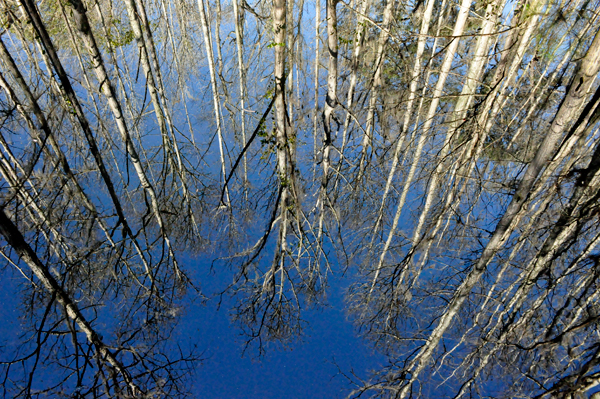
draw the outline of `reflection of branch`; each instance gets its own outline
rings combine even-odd
[[[552,397],[571,397],[571,393],[584,392],[598,384],[600,377],[600,373],[586,374],[600,363],[600,344],[596,344],[591,347],[596,349],[588,361],[581,366],[578,371],[576,371],[572,374],[561,379],[550,388],[544,392],[534,397],[534,399],[540,399],[547,396]]]
[[[86,336],[89,342],[95,349],[97,354],[107,361],[122,377],[127,386],[128,392],[134,395],[143,391],[141,391],[126,368],[116,357],[116,356],[102,340],[101,336],[94,330],[91,324],[84,316],[76,304],[67,293],[50,273],[46,265],[43,264],[35,252],[27,242],[17,227],[5,213],[4,208],[0,208],[0,233],[6,241],[15,251],[18,255],[30,268],[35,275],[42,283],[46,289],[57,301],[64,309],[70,319],[75,322]]]
[[[257,13],[254,8],[253,8],[244,0],[242,0],[242,8],[243,8],[251,12],[256,18],[260,20],[263,19],[267,19],[270,17],[268,16],[263,16]]]
[[[241,269],[242,269],[242,274],[246,275],[246,269],[259,255],[262,251],[266,244],[266,243],[275,223],[279,218],[277,215],[279,207],[281,195],[283,190],[280,185],[278,191],[278,195],[275,207],[270,221],[267,230],[263,236],[255,246],[254,248],[259,245],[259,247],[254,254],[249,260],[245,262]]]
[[[52,293],[50,300],[47,305],[38,330],[36,336],[36,348],[30,356],[35,355],[34,363],[29,374],[28,382],[26,388],[23,389],[27,391],[27,397],[30,397],[34,374],[37,368],[39,362],[41,351],[42,346],[46,341],[50,335],[50,333],[46,332],[44,337],[45,338],[41,339],[48,316],[54,304],[56,297],[55,293]],[[8,369],[7,372],[8,375]]]
[[[231,257],[233,258],[242,257],[247,255],[251,257],[246,261],[243,264],[240,268],[240,273],[234,277],[234,281],[218,294],[222,297],[226,292],[237,284],[243,277],[247,278],[246,269],[260,254],[265,246],[269,236],[280,217],[277,216],[282,191],[279,185],[277,200],[276,198],[276,204],[266,230],[262,237],[250,248]],[[221,303],[220,299],[218,305],[220,308]]]
[[[243,156],[249,147],[260,131],[268,115],[272,108],[275,101],[275,95],[273,97],[252,135],[240,153],[233,166],[224,184],[219,201],[220,205],[225,205],[223,200],[225,192],[227,188],[228,184],[241,160]]]

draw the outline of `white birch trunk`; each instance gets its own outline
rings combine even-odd
[[[412,378],[400,391],[400,397],[405,398],[409,391],[413,381],[417,378],[428,362],[439,342],[474,286],[479,280],[496,253],[502,246],[520,219],[521,211],[540,172],[552,157],[568,123],[576,117],[575,112],[585,100],[600,66],[600,33],[598,33],[576,72],[565,98],[554,119],[546,137],[539,147],[535,157],[528,167],[512,200],[476,264],[455,293],[447,308],[426,343],[408,365],[407,369],[411,374]]]
[[[136,149],[130,136],[128,128],[113,86],[105,68],[103,59],[91,31],[84,6],[79,0],[70,0],[76,20],[82,21],[82,25],[78,27],[84,42],[94,61],[92,66],[99,82],[101,86],[101,92],[105,96],[125,145],[128,153],[141,184],[150,199],[151,209],[161,232],[163,239],[166,243],[175,268],[176,272],[179,273],[175,254],[167,234],[164,221],[160,210],[156,193],[152,185],[147,176]],[[152,276],[151,270],[146,271]]]
[[[240,109],[241,126],[242,142],[244,146],[246,143],[245,118],[246,77],[245,76],[244,58],[243,36],[244,28],[240,20],[240,15],[239,11],[238,0],[232,0],[234,15],[237,55],[239,81]],[[244,185],[247,185],[247,158],[244,153],[243,160],[243,177]]]
[[[141,390],[136,384],[127,370],[103,341],[79,309],[76,304],[62,288],[52,275],[46,266],[40,261],[35,252],[25,240],[23,236],[19,231],[17,227],[6,214],[3,209],[0,209],[0,234],[2,234],[8,243],[28,266],[49,293],[55,296],[57,301],[65,310],[67,314],[86,336],[89,342],[101,358],[106,360],[122,377],[126,384],[129,394],[136,396],[144,393]]]
[[[425,121],[422,132],[419,138],[415,152],[413,155],[412,163],[403,187],[393,222],[383,249],[380,255],[373,279],[369,296],[371,295],[382,267],[388,250],[395,235],[398,224],[403,207],[419,163],[421,155],[425,142],[429,136],[431,127],[443,90],[446,80],[449,74],[460,39],[457,37],[462,35],[469,12],[471,0],[462,0],[460,8],[454,28],[451,41],[447,48],[435,88],[432,95],[433,97]]]
[[[422,17],[414,63],[410,83],[409,96],[401,130],[398,137],[394,150],[392,162],[384,190],[376,221],[372,232],[371,247],[378,232],[383,218],[383,213],[387,197],[391,188],[398,164],[400,152],[404,143],[413,110],[414,102],[416,96],[419,76],[422,72],[421,58],[424,52],[435,0],[427,0],[425,11]]]
[[[354,104],[354,95],[358,79],[358,72],[360,64],[360,58],[366,30],[365,21],[365,14],[367,11],[371,0],[360,0],[361,7],[357,16],[356,31],[354,38],[354,49],[352,55],[350,83],[347,95],[346,104],[346,114],[342,137],[342,144],[340,152],[340,163],[343,161],[345,148],[347,140],[348,129],[350,124],[351,114]]]
[[[220,155],[221,167],[221,171],[223,182],[226,177],[224,146],[223,141],[221,119],[218,88],[217,87],[217,80],[215,68],[214,57],[212,47],[212,41],[205,8],[204,0],[198,0],[198,5],[204,41],[204,45],[209,69],[213,99],[213,104],[215,119],[217,130],[217,135]],[[229,191],[227,187],[225,187],[225,193],[226,205],[230,205]]]
[[[324,139],[322,163],[323,167],[323,173],[319,198],[319,216],[317,241],[320,242],[322,237],[324,213],[325,209],[324,204],[327,200],[327,189],[329,178],[330,154],[332,142],[332,134],[331,123],[332,115],[337,105],[338,58],[337,14],[336,9],[337,0],[326,0],[326,10],[329,60],[327,86],[327,93],[323,115]]]

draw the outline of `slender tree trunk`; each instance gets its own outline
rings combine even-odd
[[[21,103],[14,92],[0,73],[0,86],[4,89],[8,96],[15,105],[20,114],[26,119],[32,132],[42,131],[43,137],[36,133],[36,139],[41,143],[49,142],[50,146],[56,155],[54,157],[48,148],[44,146],[45,151],[56,167],[60,167],[65,175],[74,187],[75,192],[82,200],[86,208],[90,213],[93,219],[98,222],[110,243],[114,248],[115,244],[104,221],[99,215],[93,203],[81,187],[71,169],[66,158],[49,127],[46,119],[37,102],[9,54],[6,50],[4,43],[0,40],[0,56],[5,62],[8,68],[26,96],[34,113],[38,122],[38,126],[36,126],[29,116],[25,108]],[[146,262],[140,251],[139,253],[143,263]]]
[[[294,102],[293,98],[294,80],[294,74],[293,72],[295,68],[296,56],[294,52],[295,42],[294,30],[295,18],[294,12],[295,0],[287,0],[286,8],[287,6],[286,31],[286,40],[287,58],[288,71],[286,79],[286,96],[287,116],[290,121],[290,127],[293,128],[295,127],[292,121],[294,121]],[[292,143],[292,149],[294,146]]]
[[[419,163],[422,151],[426,141],[429,137],[431,126],[448,76],[452,65],[459,42],[459,36],[462,35],[469,12],[471,0],[463,0],[460,6],[460,10],[454,28],[450,44],[447,47],[446,52],[432,97],[429,109],[425,121],[422,132],[417,143],[417,146],[413,155],[412,163],[404,184],[391,229],[388,234],[388,236],[376,267],[370,293],[373,291],[388,250],[395,235],[398,224],[403,207]]]
[[[347,95],[346,106],[346,114],[342,136],[342,143],[340,151],[340,165],[344,159],[344,150],[347,142],[348,130],[350,124],[351,114],[353,111],[355,91],[358,79],[358,73],[360,65],[360,60],[366,29],[365,22],[366,20],[365,15],[369,7],[371,0],[360,0],[361,7],[357,16],[356,31],[353,39],[354,43],[351,65],[350,84]]]
[[[246,80],[246,77],[244,63],[244,47],[243,40],[244,28],[239,11],[238,0],[232,0],[233,4],[236,40],[239,83],[241,130],[243,146],[246,144],[245,117]],[[247,158],[244,153],[243,162],[243,176],[244,186],[247,186]]]
[[[187,179],[178,142],[173,128],[174,126],[166,99],[166,94],[156,48],[150,24],[146,12],[145,7],[142,0],[137,0],[136,8],[143,26],[142,30],[145,35],[145,40],[147,51],[151,65],[145,73],[154,77],[154,81],[156,85],[158,101],[153,98],[156,113],[157,107],[161,110],[164,121],[164,129],[163,133],[166,137],[165,139],[169,144],[169,148],[175,152],[175,160],[168,158],[167,162],[171,163],[181,181],[181,185],[184,199],[188,204],[188,216],[191,220],[193,226],[197,226],[193,212],[191,210],[191,199],[187,184]]]
[[[222,22],[222,15],[221,4],[220,0],[215,0],[216,10],[215,32],[217,48],[217,65],[219,69],[218,74],[222,79],[223,70],[224,66],[223,65],[223,58],[222,54],[221,43],[220,26]],[[210,8],[208,11],[210,12]]]
[[[221,165],[221,171],[223,182],[226,177],[225,161],[224,146],[222,132],[221,115],[220,111],[219,96],[217,85],[217,79],[215,67],[211,36],[205,8],[204,0],[198,0],[198,5],[200,13],[200,19],[203,35],[205,48],[211,81],[211,85],[213,96],[213,103],[219,148]],[[227,187],[225,187],[225,193],[226,205],[230,204],[229,192]]]
[[[160,210],[156,193],[152,185],[147,176],[131,137],[122,112],[120,103],[117,98],[115,91],[106,70],[103,59],[90,28],[85,9],[80,0],[69,0],[72,6],[75,19],[80,22],[78,29],[88,50],[92,56],[93,62],[92,66],[100,83],[102,92],[106,98],[118,128],[126,147],[127,152],[135,169],[141,185],[150,199],[150,207],[153,214],[160,229],[163,239],[167,245],[177,273],[179,273],[175,255],[169,238],[167,234],[164,221]],[[147,270],[148,276],[152,276],[151,270]]]
[[[320,35],[321,13],[321,0],[315,0],[315,50],[314,73],[314,103],[313,126],[313,156],[316,161],[317,154],[318,121],[319,107],[319,81],[320,59],[320,43],[321,39]]]
[[[475,93],[484,69],[485,62],[488,58],[489,46],[489,39],[492,32],[496,25],[496,21],[499,14],[499,10],[503,10],[505,2],[495,0],[486,6],[486,15],[476,45],[472,62],[470,63],[466,81],[462,88],[461,93],[456,103],[453,118],[447,131],[443,145],[440,151],[439,162],[431,176],[424,206],[419,216],[418,223],[413,233],[412,242],[412,246],[416,247],[421,240],[421,233],[430,210],[438,190],[438,181],[442,176],[445,165],[449,165],[445,158],[449,155],[452,140],[474,98]]]
[[[383,218],[383,213],[387,197],[391,188],[398,164],[400,152],[403,146],[411,118],[419,80],[419,76],[422,72],[422,56],[425,48],[435,0],[428,0],[426,4],[425,11],[422,18],[414,64],[410,82],[409,96],[405,113],[401,129],[395,147],[392,162],[382,197],[378,214],[372,234],[371,245],[372,246],[374,239],[377,235]]]
[[[476,264],[455,293],[447,308],[426,343],[408,365],[407,370],[411,373],[412,379],[400,389],[401,399],[406,397],[413,382],[424,368],[442,337],[474,286],[482,276],[491,260],[507,239],[517,222],[521,219],[522,209],[529,197],[529,193],[541,171],[554,154],[567,124],[576,117],[575,112],[583,103],[594,80],[600,66],[600,33],[598,33],[575,73],[568,91],[558,111],[544,140],[541,144],[533,160],[529,165],[508,207]]]
[[[287,20],[286,16],[287,10],[287,0],[273,0],[273,20],[275,59],[274,71],[275,85],[275,104],[276,110],[275,114],[276,130],[277,152],[277,163],[279,176],[282,181],[288,180],[288,164],[286,147],[288,146],[287,139],[286,103],[285,102],[285,80],[287,75],[286,66],[286,26]]]
[[[41,282],[46,290],[55,297],[58,302],[65,310],[67,314],[78,326],[85,334],[89,342],[94,348],[100,356],[100,358],[104,359],[120,374],[127,385],[128,393],[134,396],[142,395],[144,394],[136,384],[127,370],[102,340],[99,335],[81,312],[75,303],[61,287],[61,286],[54,278],[48,269],[40,260],[35,252],[26,241],[16,226],[6,214],[3,208],[0,208],[0,233]]]
[[[29,19],[35,29],[49,59],[48,68],[52,68],[55,70],[60,82],[61,91],[67,100],[72,112],[74,113],[83,131],[91,153],[97,166],[111,198],[119,219],[119,223],[122,223],[128,235],[133,235],[129,227],[113,184],[105,165],[99,149],[90,127],[87,119],[65,71],[47,32],[35,5],[31,0],[22,0],[22,3]]]
[[[323,229],[324,207],[324,203],[328,201],[327,194],[327,189],[329,178],[330,156],[332,141],[332,132],[331,125],[332,115],[337,105],[338,58],[338,44],[336,0],[327,0],[326,4],[327,17],[328,49],[329,59],[327,86],[328,90],[323,113],[324,139],[322,165],[323,163],[323,173],[319,198],[319,205],[320,209],[318,229],[318,242],[321,238]]]
[[[150,50],[143,30],[148,28],[142,28],[141,21],[141,16],[145,15],[137,6],[135,0],[126,0],[125,3],[131,27],[134,34],[140,55],[140,62],[144,71],[148,92],[149,92],[163,141],[163,150],[165,153],[165,165],[168,164],[171,158],[171,141],[169,137],[167,122],[164,115],[159,96],[159,89],[152,69],[150,57]]]

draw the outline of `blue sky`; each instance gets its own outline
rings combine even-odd
[[[285,347],[274,343],[266,344],[266,353],[259,357],[256,346],[250,346],[243,355],[246,339],[239,328],[231,322],[228,311],[232,299],[225,299],[219,311],[217,307],[218,298],[210,299],[205,306],[197,302],[185,310],[176,334],[184,341],[196,342],[205,360],[197,369],[193,389],[197,398],[325,398],[346,397],[352,388],[345,377],[339,374],[338,367],[346,373],[353,372],[363,378],[368,377],[368,371],[380,369],[384,363],[384,356],[374,353],[369,344],[358,337],[344,309],[343,296],[343,284],[348,283],[348,279],[331,277],[327,301],[328,306],[318,309],[305,309],[303,315],[308,324],[302,336]],[[216,289],[223,277],[208,273],[199,276],[206,291]]]

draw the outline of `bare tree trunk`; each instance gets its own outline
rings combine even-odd
[[[217,65],[219,69],[218,74],[222,79],[223,69],[223,59],[221,47],[221,43],[220,26],[222,22],[222,15],[221,4],[220,0],[215,0],[216,8],[215,34],[216,38],[217,50]],[[208,11],[210,12],[210,8]]]
[[[316,161],[317,154],[317,142],[318,132],[319,88],[320,53],[320,43],[321,39],[320,34],[320,26],[321,22],[320,18],[321,10],[321,0],[315,0],[315,51],[314,74],[314,103],[313,126],[313,156]]]
[[[450,126],[447,130],[444,142],[440,152],[439,161],[431,177],[426,197],[425,203],[419,217],[418,223],[413,232],[412,243],[413,248],[416,247],[421,240],[421,233],[430,210],[438,190],[438,181],[442,176],[445,165],[448,165],[446,158],[450,151],[451,141],[453,138],[474,98],[475,93],[487,59],[489,50],[489,39],[492,32],[495,27],[499,12],[503,10],[505,1],[494,0],[487,5],[485,18],[478,38],[473,56],[472,62],[470,63],[466,81],[462,88],[460,96],[456,103]]]
[[[130,136],[128,128],[113,86],[105,68],[103,59],[90,28],[85,9],[82,3],[78,0],[70,0],[75,18],[79,23],[78,29],[94,61],[93,66],[97,78],[100,83],[102,92],[106,98],[124,142],[128,153],[141,184],[150,199],[150,207],[158,225],[163,239],[166,243],[177,274],[179,271],[174,251],[166,231],[164,221],[159,208],[158,199],[155,191],[147,176],[139,157],[138,153]],[[151,270],[146,271],[152,276]]]
[[[90,151],[106,186],[116,211],[119,219],[128,235],[133,236],[126,219],[111,179],[106,168],[101,154],[86,117],[59,58],[42,21],[35,4],[30,0],[21,0],[28,17],[36,31],[40,40],[51,63],[47,68],[54,68],[59,79],[62,93],[68,101],[72,111],[75,115],[83,131],[89,146]]]
[[[443,90],[445,83],[450,71],[460,39],[458,37],[462,35],[468,15],[471,2],[470,0],[463,0],[460,6],[460,8],[454,28],[450,44],[447,46],[445,55],[433,94],[428,113],[425,119],[423,130],[419,138],[412,160],[411,166],[404,184],[391,229],[388,234],[388,236],[376,267],[371,288],[371,294],[374,288],[379,274],[382,267],[388,250],[395,235],[398,224],[403,207],[419,163],[422,151],[430,132],[431,127]]]
[[[151,52],[144,33],[144,29],[140,23],[141,16],[145,15],[137,6],[135,0],[126,0],[125,3],[130,22],[140,54],[140,62],[143,68],[154,111],[161,132],[163,143],[163,150],[165,153],[165,164],[169,164],[171,156],[171,141],[169,137],[167,122],[164,115],[159,96],[159,89],[152,69],[150,55]]]
[[[324,204],[328,200],[327,189],[329,178],[330,156],[332,141],[332,135],[331,124],[332,114],[337,106],[338,57],[338,47],[337,18],[336,5],[338,0],[327,0],[327,4],[326,8],[328,41],[329,60],[327,85],[328,89],[323,113],[324,139],[322,163],[323,165],[323,173],[319,198],[319,206],[320,210],[318,228],[318,241],[320,242],[322,236],[324,212],[325,211]]]
[[[422,72],[422,56],[425,48],[435,0],[428,0],[426,4],[425,11],[422,18],[417,47],[410,83],[410,89],[408,101],[401,129],[395,147],[392,162],[382,197],[378,215],[372,232],[371,247],[374,239],[377,235],[383,218],[383,213],[387,197],[391,188],[393,179],[397,169],[400,153],[407,133],[413,110],[414,102],[416,96],[419,76]]]
[[[140,18],[144,28],[146,48],[152,67],[147,66],[146,74],[152,76],[156,85],[158,101],[153,98],[156,113],[157,107],[161,112],[165,122],[163,127],[166,129],[163,133],[167,142],[169,142],[169,149],[174,150],[176,159],[172,160],[170,155],[167,161],[174,166],[173,168],[180,179],[184,199],[188,204],[188,217],[192,220],[192,224],[197,232],[197,224],[193,213],[191,210],[191,198],[188,190],[187,183],[186,171],[184,167],[181,154],[173,126],[171,115],[166,98],[166,94],[156,48],[150,24],[146,12],[143,0],[137,0],[136,9]]]
[[[0,85],[5,91],[20,113],[27,121],[32,133],[36,134],[36,139],[41,143],[49,142],[52,149],[56,155],[52,155],[46,146],[43,147],[47,155],[54,162],[55,166],[60,168],[74,187],[75,192],[82,200],[86,208],[91,214],[92,218],[100,225],[111,245],[116,246],[104,221],[99,215],[93,203],[89,198],[80,185],[71,169],[66,158],[49,127],[46,119],[37,102],[16,66],[1,39],[0,40],[0,56],[5,62],[8,68],[26,96],[34,113],[38,122],[38,126],[35,125],[14,92],[0,73]],[[142,254],[141,250],[138,251],[143,263],[145,263],[145,259]],[[36,133],[37,130],[41,130],[44,135],[43,137]]]
[[[413,381],[417,378],[429,360],[434,350],[452,321],[459,311],[468,295],[484,273],[489,263],[508,237],[521,217],[523,207],[529,197],[529,193],[541,171],[554,154],[561,139],[567,124],[576,117],[575,112],[585,100],[600,66],[600,33],[597,33],[594,40],[575,73],[568,91],[558,111],[544,140],[539,147],[535,157],[528,167],[513,198],[476,264],[455,293],[447,308],[426,343],[408,365],[407,369],[411,374],[411,380],[400,389],[400,397],[405,398],[409,391]]]
[[[217,78],[215,69],[214,58],[212,47],[212,41],[205,8],[204,0],[198,0],[198,5],[200,13],[200,19],[204,40],[205,48],[211,81],[211,85],[213,96],[213,103],[219,148],[221,165],[221,171],[223,182],[226,177],[224,146],[222,134],[222,128],[218,89],[217,86]],[[225,187],[225,193],[226,205],[230,205],[229,191],[227,187]]]
[[[346,115],[344,124],[344,128],[342,136],[342,143],[340,151],[340,164],[344,161],[344,151],[347,141],[347,135],[354,104],[354,96],[358,78],[358,73],[360,65],[360,58],[366,31],[365,21],[366,21],[365,15],[369,7],[371,0],[360,0],[361,7],[357,16],[356,31],[353,39],[354,41],[354,46],[352,56],[351,67],[350,84],[347,95],[346,106]]]
[[[60,304],[65,310],[67,314],[78,326],[86,335],[89,343],[93,346],[100,356],[100,358],[104,359],[120,374],[127,385],[128,393],[134,396],[142,395],[144,394],[136,384],[127,370],[106,345],[73,301],[54,278],[45,265],[40,261],[35,252],[26,241],[16,226],[6,214],[3,208],[0,208],[0,234],[2,234],[8,243],[42,283],[46,290],[55,297]]]
[[[246,144],[245,117],[246,80],[246,76],[244,64],[244,46],[243,41],[244,27],[240,18],[241,18],[239,11],[238,0],[232,0],[233,4],[234,17],[237,53],[239,83],[240,107],[241,129],[243,146]],[[247,158],[244,153],[243,162],[243,178],[244,186],[246,186],[248,178],[247,173]]]
[[[294,52],[295,42],[294,31],[295,17],[294,12],[295,0],[287,0],[286,8],[287,6],[286,31],[286,42],[285,46],[287,50],[287,71],[288,69],[286,80],[286,96],[287,116],[290,122],[290,128],[296,128],[292,121],[294,121],[293,93],[294,85],[294,73],[293,73],[296,61],[296,56]],[[291,150],[294,151],[294,144],[291,142]],[[291,135],[291,132],[287,133]]]
[[[466,181],[470,178],[482,151],[487,137],[497,116],[507,101],[511,98],[510,93],[505,93],[504,88],[509,86],[522,62],[523,57],[532,35],[541,18],[538,12],[527,16],[529,19],[524,31],[520,35],[517,27],[523,23],[520,13],[513,18],[513,28],[506,40],[504,46],[504,53],[497,67],[491,83],[492,90],[487,97],[476,117],[477,121],[473,135],[466,146],[457,163],[449,180],[454,182],[453,188],[447,196],[445,209],[438,217],[435,227],[430,236],[443,236],[448,228],[449,219],[440,231],[441,222],[452,203],[456,209],[463,199],[464,193],[467,188]],[[545,96],[540,95],[534,88],[531,93],[531,97],[536,97],[535,106],[531,106],[526,118],[521,121],[522,127],[518,129],[509,143],[509,148],[519,136],[536,110],[537,106]],[[574,46],[565,55],[548,81],[548,85],[555,80],[559,72],[571,56]],[[540,1],[534,1],[529,8],[535,10],[541,6]],[[565,33],[555,48],[559,48],[568,33]],[[428,248],[426,249],[423,261],[427,259]],[[427,247],[431,247],[431,240],[427,240]],[[483,174],[488,167],[487,161]],[[505,82],[501,82],[505,77],[507,73]]]
[[[277,164],[280,181],[284,182],[288,180],[287,137],[287,130],[285,92],[285,82],[287,74],[286,67],[286,27],[287,0],[273,0],[273,20],[275,59],[274,69],[275,87],[275,102],[276,112],[275,120],[276,124],[277,158]],[[284,191],[287,192],[287,185],[285,184]],[[284,198],[282,194],[282,203],[285,203]]]
[[[280,225],[276,259],[280,259],[280,267],[283,274],[283,263],[288,252],[287,241],[287,232],[289,221],[290,207],[298,206],[294,189],[295,185],[294,176],[291,169],[291,158],[289,136],[290,131],[285,99],[286,89],[285,81],[288,74],[286,70],[286,58],[287,0],[273,0],[273,22],[275,58],[274,70],[275,86],[275,124],[277,168],[281,193],[279,204],[280,219]]]
[[[71,169],[65,156],[54,134],[51,130],[44,114],[38,104],[37,98],[30,90],[22,75],[1,39],[0,40],[0,56],[5,62],[8,69],[11,73],[30,103],[34,114],[39,124],[39,129],[44,133],[44,137],[39,139],[41,143],[48,141],[55,152],[58,159],[56,160],[66,176],[73,185],[76,193],[82,200],[85,206],[102,229],[111,245],[115,246],[108,227],[97,211],[95,206],[89,197],[84,191]],[[133,233],[127,220],[124,216],[120,202],[116,202],[115,206],[120,219],[119,223],[123,224],[124,235],[130,238],[137,253],[151,281],[153,280],[149,265],[136,237]],[[50,79],[52,87],[55,91],[57,96],[63,96],[60,86],[51,75]],[[2,85],[16,105],[20,103],[6,82]],[[46,51],[40,49],[43,53],[44,58],[48,68],[52,68],[52,63]],[[26,120],[30,121],[30,127],[33,123],[23,108],[21,113]],[[110,193],[112,182],[105,180]],[[138,283],[142,286],[144,285],[136,278],[135,278]],[[97,108],[96,102],[94,98],[94,106]],[[86,80],[89,86],[89,82],[86,75]]]

